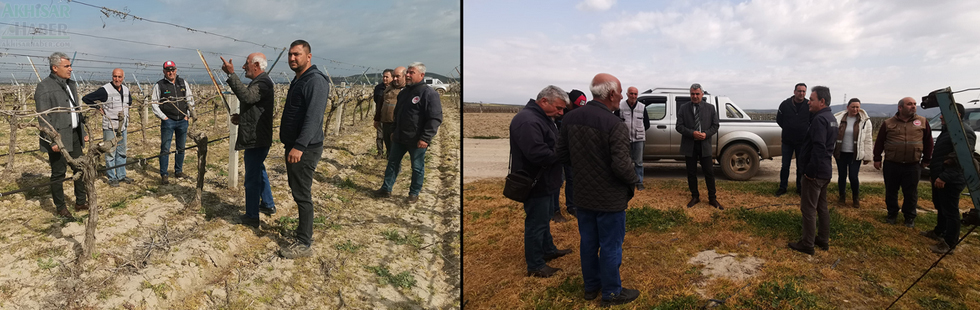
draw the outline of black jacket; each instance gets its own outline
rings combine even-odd
[[[384,83],[380,83],[374,87],[374,91],[373,98],[376,106],[374,118],[373,118],[375,122],[380,122],[380,117],[383,103],[384,99],[384,92],[386,87]]]
[[[293,148],[303,152],[308,148],[314,148],[322,146],[324,138],[323,131],[323,123],[324,113],[328,100],[329,86],[327,77],[317,69],[316,65],[313,65],[300,76],[295,78],[291,81],[283,109],[280,128],[280,139],[287,151]]]
[[[686,157],[694,157],[694,147],[695,143],[700,143],[702,152],[698,157],[712,157],[713,152],[711,142],[715,134],[717,134],[720,124],[714,105],[702,100],[700,109],[701,129],[706,135],[706,139],[699,141],[695,140],[693,134],[696,129],[692,103],[686,103],[681,106],[677,112],[677,122],[674,129],[681,134],[680,153]]]
[[[782,129],[782,133],[781,137],[783,143],[802,141],[806,135],[810,122],[811,116],[809,111],[808,100],[806,98],[798,105],[793,103],[793,97],[789,97],[780,104],[777,113],[776,119],[778,124]]]
[[[274,103],[274,83],[265,71],[252,80],[247,87],[242,83],[237,75],[233,74],[229,75],[227,83],[240,101],[240,115],[237,140],[235,150],[241,150],[259,147],[270,147],[272,143]]]
[[[408,85],[399,93],[394,113],[394,136],[392,141],[397,143],[408,144],[413,148],[420,139],[430,144],[442,121],[442,109],[439,94],[425,83],[420,82],[413,85]]]
[[[630,152],[630,142],[626,125],[603,104],[597,101],[590,101],[586,105],[576,109],[564,116],[563,125],[559,133],[558,151],[559,162],[571,165],[573,180],[573,197],[576,207],[603,212],[615,212],[624,211],[634,194],[634,185],[639,180],[634,168]]]
[[[531,190],[530,197],[539,197],[558,193],[562,184],[562,167],[557,162],[556,146],[558,130],[553,121],[545,113],[532,98],[523,109],[515,115],[510,124],[510,166],[511,172],[524,170],[534,178],[540,173],[542,174],[537,183]]]
[[[960,164],[954,149],[950,135],[945,125],[936,140],[930,164],[930,178],[933,182],[937,178],[941,178],[944,182],[954,184],[966,184],[964,171]],[[962,122],[963,129],[967,137],[969,148],[971,151],[975,149],[976,139],[976,135],[973,128],[966,122]]]
[[[802,149],[799,158],[800,164],[803,169],[804,175],[811,178],[829,180],[832,176],[832,160],[838,133],[838,124],[829,107],[825,107],[813,115],[809,123],[810,125],[803,140]]]

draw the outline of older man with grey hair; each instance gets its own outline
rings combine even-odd
[[[77,91],[76,82],[70,79],[72,70],[71,61],[65,53],[55,52],[49,58],[50,75],[37,85],[34,97],[37,112],[48,112],[52,109],[59,108],[71,109],[71,113],[55,112],[40,115],[38,122],[40,126],[52,129],[60,136],[61,148],[56,144],[52,137],[40,132],[40,148],[48,153],[51,170],[51,180],[56,181],[65,177],[67,170],[67,161],[62,152],[66,152],[73,158],[77,158],[83,155],[83,146],[89,139],[84,124],[84,117],[76,111],[80,108],[79,96]],[[55,182],[50,185],[53,203],[56,207],[57,215],[69,219],[73,219],[72,215],[65,205],[65,198],[62,182]],[[88,209],[85,185],[81,178],[74,180],[75,210],[79,211]],[[73,172],[79,172],[72,167]]]
[[[260,212],[270,215],[276,212],[275,206],[267,173],[264,164],[272,143],[274,103],[274,83],[265,71],[267,64],[266,56],[261,53],[251,53],[241,68],[245,71],[245,77],[252,80],[246,87],[234,72],[234,66],[230,58],[227,62],[222,58],[222,70],[229,75],[227,83],[240,101],[240,114],[232,114],[232,123],[239,125],[235,150],[244,150],[245,178],[244,183],[246,200],[245,207],[245,214],[240,217],[243,224],[258,228],[260,221]]]
[[[103,141],[109,141],[119,136],[115,149],[111,150],[105,154],[106,158],[106,176],[111,187],[118,187],[120,182],[131,184],[134,180],[126,176],[126,162],[129,113],[129,108],[132,103],[131,91],[123,84],[124,76],[124,70],[117,68],[112,71],[112,80],[96,90],[82,97],[82,101],[87,104],[94,105],[102,103],[98,108],[102,117]]]
[[[406,73],[407,86],[397,95],[397,102],[394,112],[394,127],[392,135],[392,144],[390,149],[382,187],[374,193],[376,197],[389,197],[401,167],[401,161],[405,153],[409,153],[411,159],[412,173],[407,202],[414,203],[418,201],[424,177],[425,152],[435,136],[442,121],[442,108],[439,94],[423,81],[426,68],[422,62],[415,62],[408,66]]]
[[[704,93],[700,84],[695,83],[690,86],[690,102],[682,105],[678,110],[675,130],[681,134],[680,152],[685,156],[688,183],[692,198],[687,205],[688,209],[700,202],[697,177],[697,165],[700,164],[706,183],[709,199],[709,205],[718,209],[722,210],[723,206],[717,201],[712,157],[713,153],[710,137],[717,134],[719,126],[719,118],[714,106],[702,100]]]
[[[562,114],[569,99],[566,92],[554,85],[549,85],[539,92],[536,99],[529,100],[525,107],[513,118],[509,128],[510,132],[510,167],[511,173],[522,171],[536,178],[537,182],[531,189],[529,196],[524,202],[525,217],[524,246],[528,276],[549,277],[561,269],[548,266],[546,262],[571,253],[570,249],[560,250],[555,246],[550,230],[550,220],[557,208],[556,203],[562,183],[562,168],[558,161],[556,149],[558,130],[552,118]]]

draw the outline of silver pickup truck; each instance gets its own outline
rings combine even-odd
[[[705,91],[704,100],[714,105],[720,121],[718,133],[710,138],[715,152],[712,156],[720,165],[725,176],[733,180],[749,180],[757,173],[761,159],[770,159],[781,155],[781,129],[775,121],[754,121],[727,97],[711,95]],[[637,99],[645,105],[650,119],[650,127],[646,132],[646,141],[644,151],[644,162],[650,162],[665,159],[683,160],[680,150],[681,135],[675,129],[677,110],[681,105],[690,102],[689,88],[655,88],[642,92]]]

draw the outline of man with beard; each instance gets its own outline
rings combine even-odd
[[[904,226],[913,228],[916,215],[917,197],[917,186],[920,176],[920,166],[924,168],[930,161],[933,148],[933,141],[930,127],[926,118],[916,114],[916,100],[908,96],[899,101],[897,113],[882,124],[876,139],[873,151],[874,167],[883,171],[883,177],[885,185],[885,201],[888,213],[887,220],[888,224],[896,224],[899,208],[897,200],[898,188],[902,189],[904,198],[901,210],[904,216]],[[884,163],[882,163],[882,151],[884,151]]]
[[[405,86],[405,75],[406,67],[400,66],[393,70],[391,81],[384,90],[383,94],[382,103],[376,116],[376,121],[380,126],[384,146],[386,149],[385,156],[389,155],[392,147],[392,134],[394,131],[394,112],[398,99],[398,95]]]

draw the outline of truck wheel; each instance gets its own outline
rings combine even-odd
[[[436,89],[438,94],[440,95],[444,95],[446,91],[447,90],[441,89],[443,88],[439,88],[437,89]]]
[[[760,163],[760,158],[757,151],[750,145],[742,143],[738,143],[730,146],[724,150],[719,162],[726,177],[732,180],[742,181],[751,179],[758,171]]]

